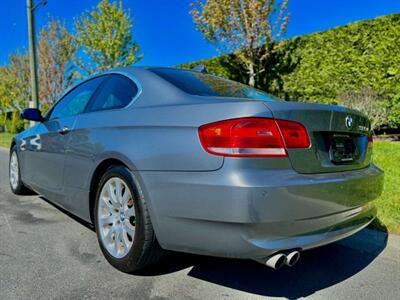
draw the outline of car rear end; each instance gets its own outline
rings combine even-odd
[[[208,110],[207,120],[212,115],[214,120],[202,123],[197,127],[198,145],[210,156],[223,158],[221,166],[217,170],[197,172],[165,172],[147,177],[146,181],[156,188],[150,196],[164,203],[157,209],[160,215],[157,235],[162,246],[168,249],[220,256],[261,260],[276,253],[307,249],[330,243],[348,236],[367,226],[375,217],[376,211],[372,202],[381,193],[383,185],[383,172],[371,162],[372,147],[373,143],[368,119],[360,113],[343,107],[315,104],[278,101],[250,101],[238,98],[236,104],[239,112],[230,117],[215,113],[205,103],[202,109]],[[265,110],[254,114],[246,114],[250,106],[260,107],[261,102]],[[201,101],[218,102],[222,103],[228,99],[214,97],[201,97]],[[198,120],[202,113],[197,111]],[[172,193],[173,197],[166,197]]]
[[[208,235],[213,237],[213,247],[219,246],[221,252],[231,251],[234,256],[238,243],[237,239],[244,243],[241,256],[260,259],[273,253],[295,249],[303,250],[332,242],[350,235],[368,225],[374,218],[376,212],[372,202],[381,192],[383,183],[382,171],[371,163],[372,137],[369,133],[369,123],[367,118],[359,113],[340,107],[301,103],[265,102],[272,115],[266,118],[261,116],[231,119],[204,125],[199,128],[199,137],[204,148],[211,155],[224,155],[224,166],[211,178],[206,179],[215,183],[207,186],[207,193],[220,196],[216,203],[205,201],[205,207],[212,207],[217,221],[210,226]],[[202,181],[192,184],[207,185]],[[219,224],[218,219],[226,221]],[[220,230],[212,229],[214,225]]]

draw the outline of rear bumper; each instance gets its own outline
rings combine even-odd
[[[365,206],[329,216],[317,218],[312,220],[301,220],[296,222],[292,227],[303,228],[308,228],[308,231],[287,229],[287,236],[276,239],[266,239],[258,233],[250,236],[247,240],[258,249],[249,254],[249,258],[260,258],[282,250],[296,249],[303,250],[317,247],[331,243],[347,237],[357,232],[365,227],[372,222],[376,215],[376,208],[372,205],[365,205]],[[313,221],[319,224],[314,227],[322,226],[320,229],[312,230],[314,225]],[[281,227],[286,227],[287,224],[274,224]]]
[[[371,201],[381,194],[383,183],[383,172],[373,164],[361,170],[321,174],[300,174],[290,169],[279,170],[263,169],[240,169],[228,163],[218,171],[210,172],[140,172],[145,195],[150,203],[151,216],[159,242],[165,249],[217,256],[243,258],[262,258],[278,251],[290,249],[307,249],[330,243],[350,235],[368,225],[374,218],[376,211]]]

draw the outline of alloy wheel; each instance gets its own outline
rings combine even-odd
[[[98,228],[101,241],[109,253],[111,255],[116,258],[122,258],[126,256],[132,247],[135,234],[135,223],[136,225],[134,202],[130,189],[125,181],[118,177],[111,177],[104,185],[100,193],[97,213],[98,221]]]
[[[13,151],[10,160],[9,177],[10,183],[12,187],[14,190],[17,189],[19,180],[19,167],[18,158],[16,153],[17,152]]]

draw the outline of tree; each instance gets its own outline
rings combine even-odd
[[[37,48],[38,52],[38,62],[39,92],[39,96],[42,106],[48,107],[52,104],[61,96],[65,89],[73,84],[75,72],[73,63],[73,59],[76,53],[76,48],[73,42],[73,37],[67,30],[64,24],[60,20],[56,19],[48,21],[47,25],[40,30],[38,44]]]
[[[73,43],[73,37],[68,32],[64,25],[58,20],[49,20],[46,26],[41,29],[39,34],[37,50],[38,51],[39,97],[42,110],[48,108],[63,92],[69,86],[73,83],[74,75],[72,60],[76,52]],[[9,63],[0,68],[0,112],[2,116],[0,123],[5,126],[7,131],[14,133],[23,129],[24,122],[18,118],[20,111],[24,108],[28,106],[28,101],[30,97],[30,72],[28,58],[26,53],[17,52],[9,56]]]
[[[10,63],[0,69],[0,74],[1,78],[0,85],[0,109],[3,115],[2,119],[2,123],[6,126],[6,130],[12,133],[15,133],[23,128],[23,122],[18,119],[18,114],[27,104],[27,99],[29,99],[30,92],[29,77],[29,68],[28,57],[26,53],[22,54],[18,52],[9,56]],[[11,123],[7,118],[9,113],[11,116]]]
[[[205,39],[214,45],[221,54],[234,54],[237,62],[241,66],[245,69],[248,75],[248,84],[255,87],[257,76],[265,72],[267,60],[277,42],[285,32],[289,17],[287,10],[288,0],[206,0],[205,4],[201,0],[197,0],[190,4],[192,8],[190,12],[197,30],[201,32]]]
[[[12,103],[12,99],[10,96],[8,91],[9,91],[13,83],[12,78],[9,77],[8,66],[3,66],[1,67],[0,68],[0,79],[1,77],[0,86],[0,112],[2,116],[1,115],[0,124],[0,130],[1,132],[6,123],[7,117],[8,112]]]
[[[388,115],[387,104],[383,97],[382,97],[377,93],[369,87],[364,87],[359,90],[346,92],[339,96],[339,101],[341,104],[362,112],[367,115],[370,120],[371,124],[371,129],[374,130],[378,129],[381,125],[387,125],[388,121]]]
[[[78,66],[82,68],[87,75],[103,71],[117,67],[127,66],[135,63],[141,59],[143,55],[138,55],[139,47],[133,40],[132,33],[133,24],[129,11],[125,11],[120,0],[119,5],[115,2],[111,3],[107,0],[102,0],[92,11],[84,13],[75,23],[77,45],[82,48],[83,55],[77,61]]]

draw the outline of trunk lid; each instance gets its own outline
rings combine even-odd
[[[314,173],[335,172],[365,168],[370,162],[372,150],[368,146],[368,135],[370,131],[370,123],[367,117],[360,112],[339,106],[309,103],[271,101],[264,103],[271,111],[275,119],[279,119],[299,122],[306,127],[311,143],[310,149],[288,149],[289,158],[294,169],[300,173]]]

